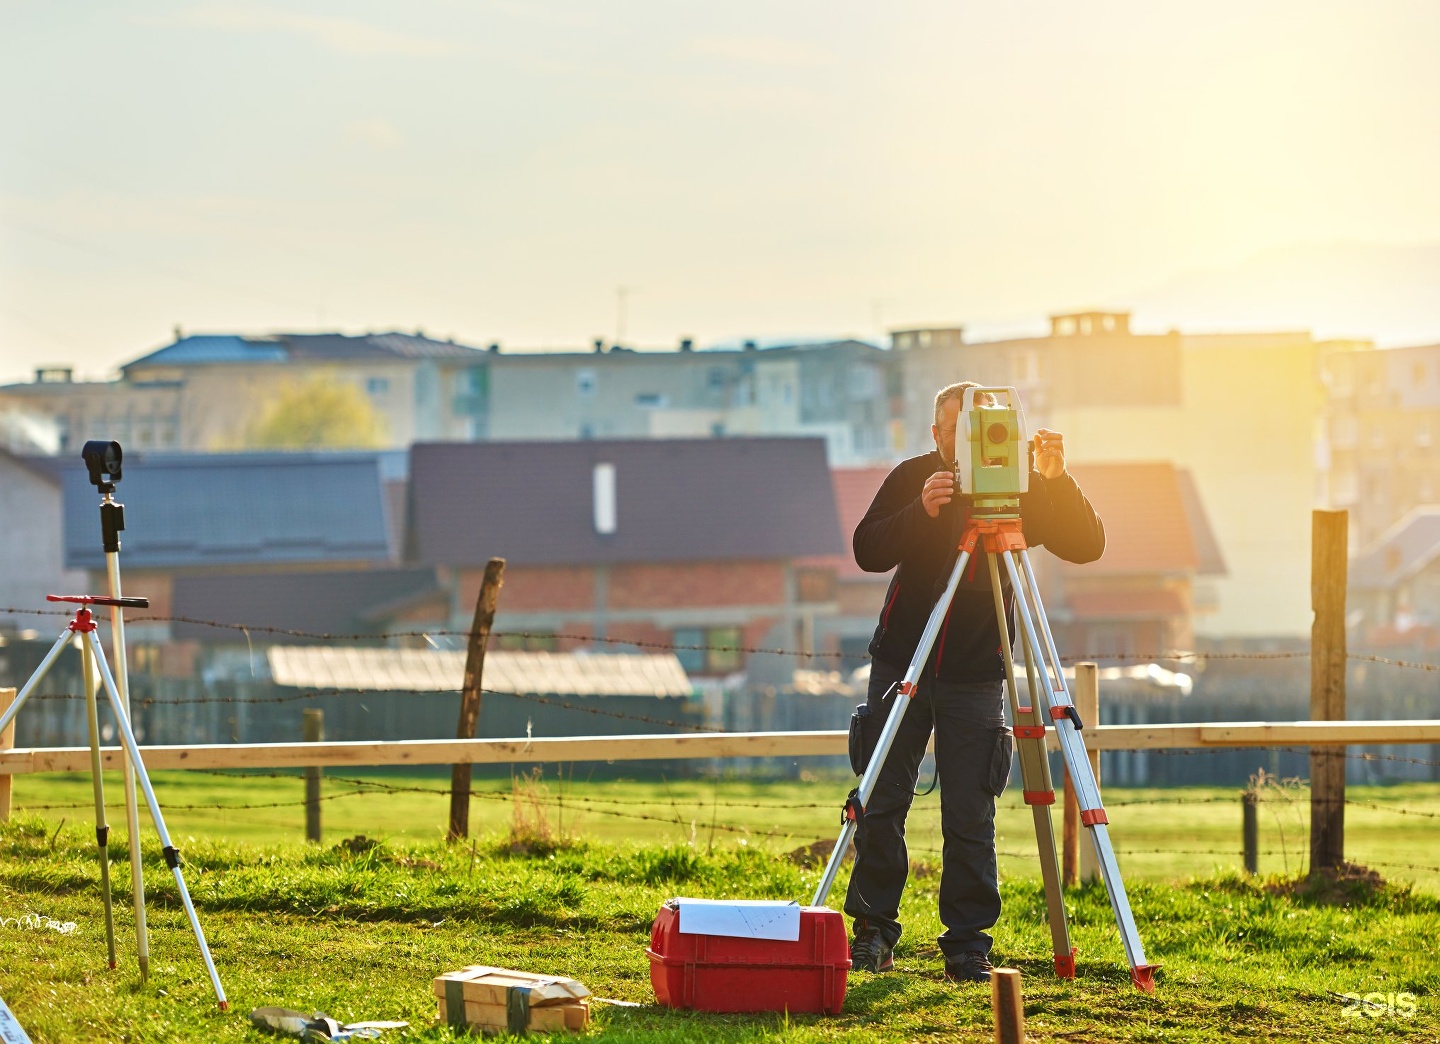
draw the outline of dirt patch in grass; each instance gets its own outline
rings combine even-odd
[[[1268,882],[1264,887],[1269,893],[1315,905],[1348,906],[1367,906],[1388,900],[1392,889],[1378,871],[1356,864],[1345,862],[1334,868],[1313,869],[1307,876]]]

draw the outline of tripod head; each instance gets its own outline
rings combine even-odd
[[[972,516],[986,518],[1019,518],[1019,495],[1027,492],[1032,448],[1017,391],[1012,387],[972,387],[963,390],[961,420],[957,425],[954,459],[956,463],[956,491],[972,498]],[[986,401],[976,402],[982,395]]]
[[[150,605],[148,597],[130,596],[115,597],[98,595],[52,595],[46,595],[46,600],[52,602],[64,602],[74,604],[147,609]]]

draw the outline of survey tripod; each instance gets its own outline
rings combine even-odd
[[[922,633],[913,658],[901,681],[892,688],[893,704],[861,780],[845,801],[840,835],[815,894],[812,905],[824,905],[867,806],[965,570],[978,550],[986,557],[1000,635],[1008,701],[1022,773],[1024,802],[1031,807],[1037,838],[1056,972],[1062,979],[1075,977],[1075,948],[1071,945],[1051,816],[1054,794],[1046,748],[1046,709],[1080,806],[1080,820],[1090,833],[1135,987],[1153,993],[1155,965],[1148,965],[1108,834],[1108,820],[1082,738],[1083,723],[1075,709],[1029,558],[1019,511],[1018,494],[1028,489],[1028,441],[1014,389],[969,388],[964,392],[962,422],[957,427],[957,492],[971,496],[971,518],[961,538],[955,565]],[[1001,575],[1001,565],[1010,584],[1025,670],[1029,703],[1020,703]],[[976,406],[975,395],[1009,393],[1007,408]]]
[[[135,792],[137,778],[159,835],[166,864],[172,872],[221,1010],[228,1010],[228,1003],[184,879],[179,851],[174,847],[142,759],[130,719],[124,643],[123,608],[149,608],[149,599],[120,594],[119,533],[124,529],[123,506],[114,500],[114,483],[121,478],[122,451],[118,442],[87,441],[82,452],[92,480],[102,495],[101,509],[102,533],[111,595],[47,595],[47,601],[78,604],[75,615],[0,719],[0,734],[9,725],[70,642],[78,642],[81,650],[100,869],[109,968],[117,967],[107,834],[96,686],[97,670],[112,709],[122,746],[138,957],[142,980],[148,973],[148,950],[140,853],[138,809]],[[116,671],[112,674],[97,635],[91,605],[110,607]]]

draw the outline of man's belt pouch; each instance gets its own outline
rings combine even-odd
[[[857,776],[862,776],[868,766],[877,739],[871,726],[872,715],[868,704],[861,704],[854,709],[850,720],[848,738],[848,754],[853,773]]]

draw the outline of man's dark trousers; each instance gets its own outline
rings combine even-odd
[[[904,717],[856,835],[856,859],[845,903],[845,912],[873,924],[892,949],[902,933],[897,911],[909,870],[904,824],[916,786],[918,772],[933,726],[941,801],[943,864],[939,896],[939,915],[945,930],[937,941],[947,960],[969,950],[988,954],[993,940],[986,930],[996,924],[1001,910],[994,843],[994,800],[1003,790],[1009,774],[1014,742],[1004,726],[1002,681],[957,682],[938,680],[926,672]],[[874,659],[868,692],[873,737],[877,737],[894,704],[885,697],[905,671]]]

